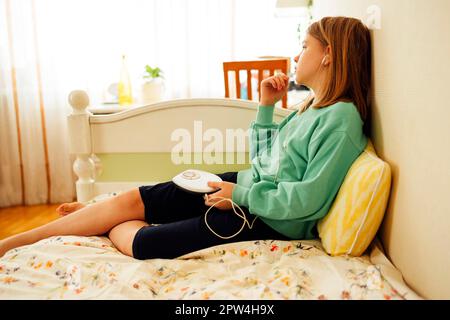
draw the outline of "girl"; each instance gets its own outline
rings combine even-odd
[[[317,237],[316,223],[326,215],[351,165],[367,145],[367,120],[369,113],[369,94],[371,75],[371,50],[370,31],[359,20],[345,17],[326,17],[309,26],[301,52],[294,59],[297,64],[295,82],[311,89],[311,95],[299,108],[299,112],[293,112],[279,124],[273,122],[274,105],[288,92],[288,76],[280,74],[267,78],[261,82],[261,95],[255,121],[250,124],[250,153],[252,164],[250,169],[219,174],[223,181],[219,183],[210,182],[210,186],[219,190],[209,196],[189,193],[177,188],[171,181],[149,186],[142,186],[120,194],[108,200],[85,207],[79,203],[62,204],[57,210],[63,217],[45,225],[0,241],[0,256],[4,255],[8,250],[35,242],[51,236],[65,235],[93,236],[106,234],[122,253],[138,259],[163,258],[174,258],[193,251],[229,242],[265,239],[308,239]],[[244,222],[233,210],[233,202],[240,206],[244,213],[248,223]],[[213,206],[206,218],[205,212]]]

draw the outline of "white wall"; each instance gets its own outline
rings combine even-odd
[[[315,19],[329,15],[341,15],[359,18],[366,22],[368,17],[367,8],[373,4],[379,9],[381,28],[373,30],[374,91],[373,122],[372,138],[379,156],[388,162],[393,170],[393,180],[390,200],[385,219],[380,233],[389,257],[402,272],[406,282],[425,298],[450,298],[450,101],[449,77],[450,73],[450,1],[446,0],[315,0]]]

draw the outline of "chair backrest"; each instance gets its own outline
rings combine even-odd
[[[282,58],[278,59],[269,59],[246,61],[237,61],[225,62],[223,63],[225,86],[225,97],[230,98],[230,90],[228,78],[228,71],[235,71],[235,77],[236,95],[239,100],[241,97],[241,90],[240,71],[243,70],[247,72],[247,96],[249,100],[252,100],[252,85],[251,81],[252,77],[252,70],[256,70],[258,75],[258,85],[257,89],[259,97],[261,96],[260,88],[260,84],[264,78],[264,71],[268,70],[271,76],[275,75],[275,71],[279,70],[288,76],[289,64],[289,58]],[[282,100],[282,107],[287,109],[287,93]]]

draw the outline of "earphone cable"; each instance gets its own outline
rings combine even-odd
[[[209,230],[217,236],[223,239],[229,239],[234,237],[240,233],[242,231],[246,224],[248,225],[249,229],[252,229],[255,222],[258,217],[256,216],[253,220],[251,224],[250,223],[247,219],[241,207],[237,204],[236,204],[230,199],[222,197],[213,197],[213,199],[216,198],[222,199],[213,204],[206,212],[204,216],[204,219],[205,223]],[[207,221],[207,217],[208,213],[214,206],[223,201],[227,201],[231,202],[234,213],[238,216],[243,219],[243,223],[241,227],[238,232],[237,231],[234,235],[228,236],[222,236],[215,232],[209,225]],[[235,204],[237,206],[240,211],[241,211],[242,215],[236,212],[235,207],[234,208]]]

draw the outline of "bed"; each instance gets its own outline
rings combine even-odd
[[[268,240],[239,242],[217,246],[190,253],[175,259],[154,259],[142,261],[121,254],[106,237],[56,236],[10,251],[0,259],[0,299],[245,299],[249,300],[274,299],[423,299],[406,284],[401,273],[386,256],[378,236],[361,257],[340,256],[334,257],[326,253],[319,239],[290,241]],[[129,109],[111,115],[94,115],[88,111],[89,99],[84,91],[73,91],[68,98],[74,111],[68,118],[71,153],[75,156],[74,169],[77,176],[76,189],[78,201],[89,204],[107,199],[133,187],[167,181],[176,174],[188,168],[195,168],[217,173],[249,168],[246,132],[251,121],[255,118],[257,107],[256,102],[233,99],[177,99]],[[212,141],[211,136],[221,140],[228,134],[235,134],[235,144],[216,144],[215,162],[204,155],[202,142]],[[181,136],[193,142],[193,152],[175,159],[173,154],[180,150]],[[293,110],[276,108],[274,121],[279,122]]]
[[[403,281],[401,275],[386,258],[378,245],[374,244],[368,253],[360,257],[330,257],[323,250],[319,240],[297,241],[248,241],[216,246],[187,254],[176,259],[154,259],[142,261],[121,254],[106,237],[89,237],[66,236],[44,239],[35,244],[13,250],[0,260],[0,299],[206,299],[260,300],[281,299],[377,299],[390,300],[421,299]]]

